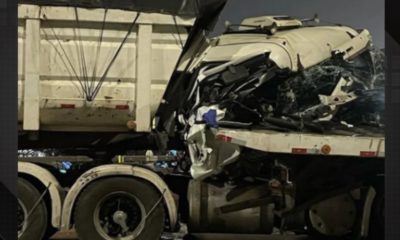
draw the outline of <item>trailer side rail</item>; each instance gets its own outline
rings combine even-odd
[[[307,154],[343,156],[366,157],[385,157],[385,137],[354,136],[326,135],[303,133],[285,133],[268,130],[234,130],[220,128],[216,134],[216,138],[223,141],[262,151],[276,153]]]

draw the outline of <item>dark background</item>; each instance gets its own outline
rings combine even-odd
[[[17,26],[16,1],[12,0],[0,0],[0,115],[1,119],[0,124],[0,239],[11,240],[17,239],[16,216],[16,201],[15,197],[16,191],[17,163],[16,159],[17,143]]]
[[[384,24],[385,4],[385,0],[229,0],[220,17],[213,35],[220,34],[224,29],[224,23],[226,19],[233,23],[240,23],[242,19],[252,16],[273,15],[287,15],[302,18],[312,18],[317,12],[322,23],[326,22],[333,23],[339,23],[357,28],[366,28],[371,32],[375,45],[382,49],[385,44],[385,31]]]

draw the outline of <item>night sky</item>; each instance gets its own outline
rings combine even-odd
[[[375,45],[383,49],[384,45],[384,0],[229,0],[221,15],[213,35],[215,35],[223,32],[225,19],[233,23],[240,23],[243,18],[251,16],[274,15],[288,15],[301,18],[312,18],[317,12],[322,23],[326,22],[333,23],[338,23],[351,26],[357,29],[362,28],[366,28],[371,32]]]

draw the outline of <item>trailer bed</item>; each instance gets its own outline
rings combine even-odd
[[[335,135],[326,135],[310,133],[293,132],[287,133],[269,130],[262,130],[232,129],[220,128],[215,135],[217,139],[239,145],[245,147],[266,152],[277,153],[306,154],[327,155],[342,156],[365,157],[369,158],[373,157],[377,157],[381,158],[385,157],[385,139],[383,135],[371,136],[365,136],[355,135],[351,136]]]

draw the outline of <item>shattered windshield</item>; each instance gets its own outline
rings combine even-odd
[[[370,134],[382,131],[384,124],[384,54],[380,49],[371,48],[349,61],[333,58],[298,72],[292,72],[286,69],[281,69],[269,58],[269,53],[263,53],[246,60],[236,63],[214,64],[203,64],[197,72],[198,76],[196,85],[188,97],[185,109],[185,114],[192,122],[199,123],[203,122],[212,127],[245,127],[271,129],[281,131],[332,132],[354,134]]]

